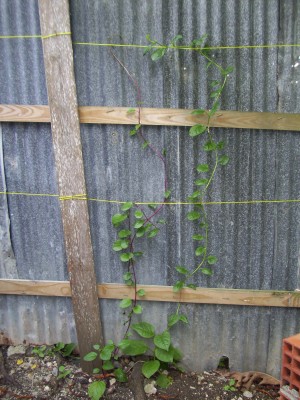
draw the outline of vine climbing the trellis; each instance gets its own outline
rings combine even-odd
[[[170,329],[179,322],[188,324],[188,317],[180,312],[180,302],[175,313],[168,316],[166,329],[162,332],[156,332],[155,328],[151,323],[144,321],[137,323],[133,323],[133,317],[137,314],[142,314],[143,309],[139,302],[146,294],[144,289],[137,290],[137,280],[136,267],[141,257],[146,256],[137,248],[139,241],[143,238],[151,239],[157,236],[165,222],[159,215],[163,208],[164,204],[171,195],[171,190],[168,186],[166,151],[157,149],[153,144],[149,142],[144,134],[141,118],[141,106],[142,102],[140,84],[112,49],[111,54],[128,76],[135,88],[136,94],[137,109],[133,108],[128,109],[128,114],[136,114],[138,123],[129,131],[129,137],[141,140],[143,150],[147,149],[161,161],[164,174],[164,184],[161,195],[163,200],[159,205],[150,203],[146,206],[132,202],[122,204],[120,211],[112,216],[112,224],[117,230],[117,237],[112,245],[112,249],[119,254],[120,262],[126,266],[126,271],[122,273],[125,284],[131,287],[134,294],[133,299],[125,298],[120,303],[120,307],[126,312],[126,319],[124,323],[126,327],[123,339],[117,344],[110,340],[105,347],[94,345],[94,351],[87,354],[84,359],[88,361],[94,360],[99,357],[103,362],[102,367],[104,371],[114,371],[115,378],[123,382],[127,380],[127,374],[120,368],[115,368],[114,361],[118,359],[120,353],[129,356],[137,356],[146,354],[151,354],[143,363],[142,372],[145,377],[149,378],[158,373],[157,384],[162,387],[166,387],[171,384],[171,378],[158,372],[164,370],[167,364],[171,364],[179,368],[178,363],[182,357],[181,351],[173,346]],[[200,115],[206,118],[206,124],[197,123],[189,129],[189,135],[194,138],[201,137],[207,137],[201,145],[204,153],[212,155],[207,163],[198,164],[195,168],[198,175],[194,182],[195,189],[188,199],[193,205],[192,210],[187,213],[186,218],[194,224],[197,223],[197,229],[191,239],[198,243],[195,250],[196,265],[191,267],[179,265],[175,267],[181,278],[174,283],[173,288],[174,292],[179,292],[185,287],[196,289],[193,278],[199,272],[209,276],[213,274],[212,268],[218,261],[217,255],[211,254],[209,247],[209,230],[207,212],[204,204],[204,199],[213,181],[219,166],[228,165],[229,157],[223,153],[225,146],[224,141],[216,141],[211,125],[211,121],[220,107],[220,98],[225,87],[229,74],[233,71],[233,67],[224,68],[211,57],[208,50],[203,47],[208,36],[204,35],[188,44],[206,61],[206,69],[213,68],[218,71],[220,78],[210,82],[212,104],[210,110],[196,109],[191,113],[196,116]],[[154,63],[158,61],[171,49],[176,50],[178,41],[183,40],[181,35],[176,35],[168,45],[164,45],[146,35],[149,43],[143,54],[149,54]],[[104,381],[95,381],[89,387],[89,394],[92,399],[98,399],[102,397],[106,387]],[[132,333],[138,334],[139,339],[131,339]],[[101,371],[96,368],[95,373]]]

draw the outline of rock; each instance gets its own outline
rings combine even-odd
[[[12,355],[19,354],[25,354],[26,350],[24,345],[18,345],[16,346],[9,346],[8,350],[7,351],[7,357],[11,357]]]
[[[57,376],[58,376],[58,368],[56,367],[54,367],[52,371],[52,375]]]
[[[45,391],[47,392],[51,390],[49,386],[45,386],[44,388],[44,392]]]
[[[157,390],[154,385],[152,381],[151,383],[147,384],[144,386],[144,390],[146,394],[156,394]]]
[[[249,391],[245,391],[243,394],[244,397],[248,398],[252,398],[253,396],[254,395],[250,392]]]
[[[116,383],[116,379],[114,378],[110,379],[109,382],[110,386],[112,386]]]

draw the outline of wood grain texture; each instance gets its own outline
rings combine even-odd
[[[261,112],[219,111],[210,123],[214,127],[252,129],[294,131],[300,131],[300,114],[281,114]],[[202,116],[195,116],[191,114],[192,110],[186,109],[173,109],[143,108],[141,114],[141,121],[143,125],[170,126],[191,126],[197,123],[206,123],[206,118]],[[137,123],[137,118],[135,114],[128,114],[128,108],[120,107],[101,107],[87,106],[79,108],[80,123],[103,124],[110,124],[133,125]],[[50,122],[50,112],[48,106],[12,105],[0,105],[0,122]]]
[[[145,301],[174,302],[180,301],[184,303],[232,305],[253,306],[281,307],[292,308],[300,308],[300,292],[284,291],[273,291],[217,288],[198,288],[194,290],[186,288],[182,290],[181,294],[174,293],[172,286],[146,285],[138,285],[138,289],[144,289],[147,295],[138,300]],[[70,283],[65,281],[34,281],[24,280],[0,279],[0,294],[51,296],[63,296],[67,297],[71,296]],[[98,298],[115,299],[134,298],[134,292],[132,288],[122,284],[111,284],[105,283],[97,285],[98,293]]]
[[[71,37],[66,35],[62,35],[43,39],[44,62],[51,119],[51,125],[58,185],[60,196],[86,192],[81,143],[76,87],[74,75],[73,56]],[[78,342],[80,353],[84,355],[91,351],[92,347],[95,343],[103,344],[103,340],[97,291],[87,205],[87,201],[79,201],[70,200],[61,202],[61,211],[63,224],[66,255],[71,287],[73,308]],[[46,36],[58,32],[70,32],[69,5],[67,0],[39,0],[39,11],[42,36]],[[94,365],[81,359],[81,366],[87,372],[92,372]]]

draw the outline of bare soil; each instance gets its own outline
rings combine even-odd
[[[110,400],[140,400],[147,399],[152,400],[167,399],[188,400],[244,400],[248,398],[255,400],[268,400],[277,399],[279,395],[279,387],[274,385],[259,385],[256,381],[249,388],[241,387],[235,391],[225,390],[225,386],[229,384],[229,378],[225,376],[228,371],[223,370],[185,373],[174,370],[164,372],[173,379],[173,383],[166,389],[160,389],[156,384],[154,391],[157,390],[155,394],[138,394],[135,385],[144,385],[155,381],[155,376],[151,379],[145,379],[141,377],[136,379],[130,379],[130,375],[134,372],[136,361],[126,358],[121,360],[122,367],[127,370],[129,377],[129,383],[120,383],[115,381],[113,374],[107,374],[107,376],[91,376],[82,372],[79,365],[79,359],[75,357],[64,358],[59,354],[48,355],[44,357],[40,357],[32,353],[32,347],[26,347],[24,354],[12,354],[8,356],[8,346],[1,346],[0,351],[0,399],[31,399],[42,400],[46,399],[63,400],[88,399],[88,384],[100,378],[105,380],[107,389],[103,399]],[[64,378],[59,378],[59,366],[64,366],[66,370],[71,372]]]

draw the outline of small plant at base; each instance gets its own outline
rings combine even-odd
[[[65,368],[65,366],[61,365],[59,368],[59,376],[58,374],[57,379],[63,379],[67,377],[67,376],[71,374],[72,371]]]
[[[43,346],[37,346],[33,348],[32,353],[32,354],[36,354],[38,357],[43,358],[47,355],[46,349],[47,351],[47,346],[45,345],[41,345]]]
[[[236,387],[235,386],[235,381],[234,379],[230,379],[228,384],[223,387],[224,390],[227,391],[233,391],[231,392],[237,391]]]

